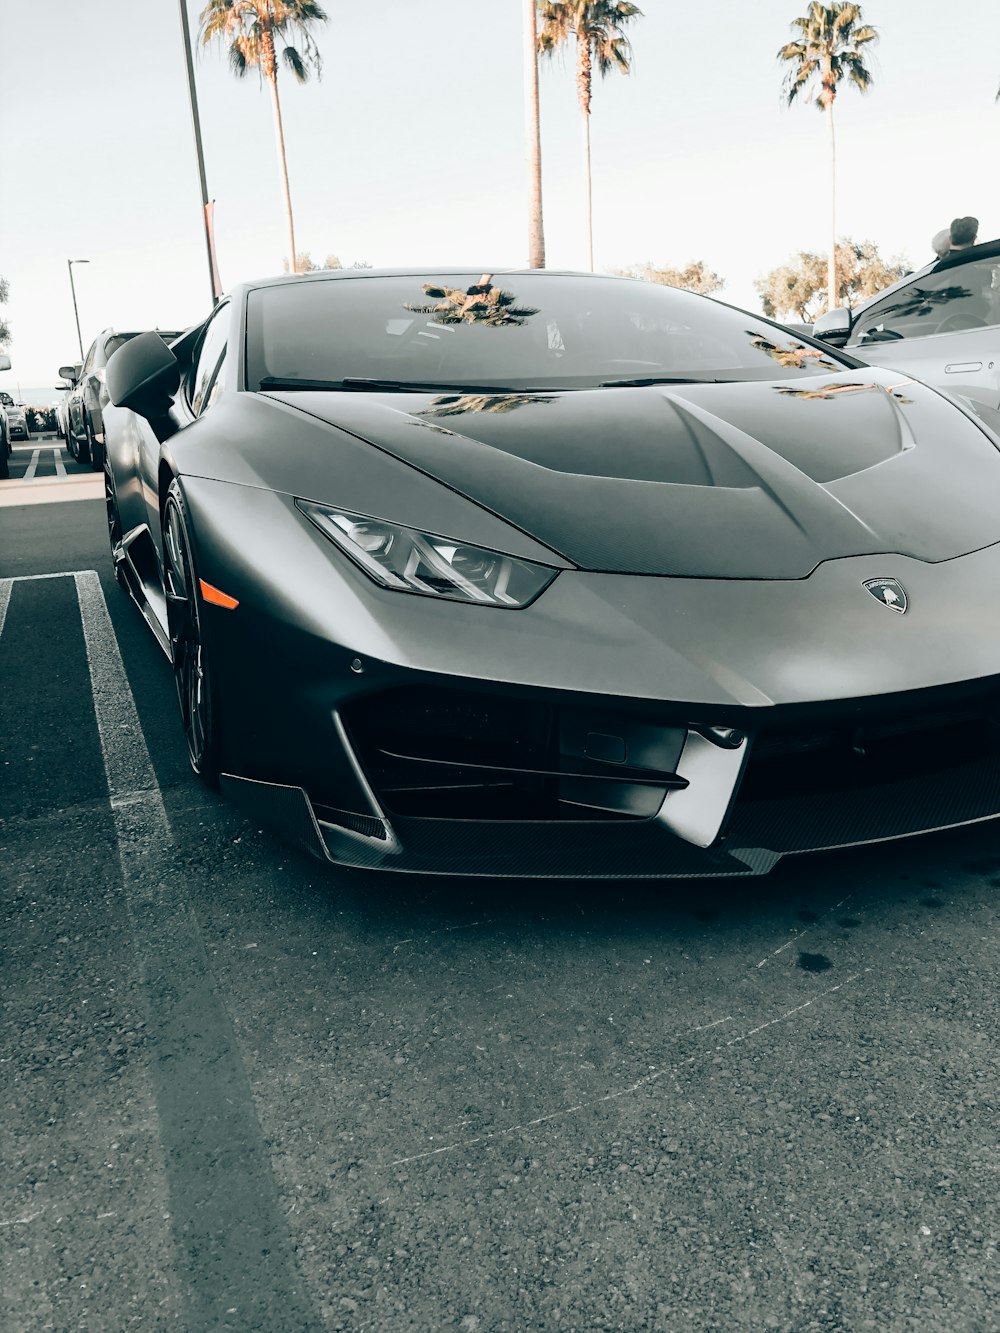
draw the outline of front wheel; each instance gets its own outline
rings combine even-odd
[[[189,759],[193,770],[210,786],[217,787],[220,768],[217,710],[214,705],[208,654],[204,637],[195,563],[181,490],[176,481],[171,484],[164,510],[162,527],[165,589],[167,601],[168,626],[175,681]]]

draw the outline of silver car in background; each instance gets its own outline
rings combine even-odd
[[[959,250],[918,270],[853,310],[837,308],[817,320],[812,335],[875,365],[892,368],[993,411],[1000,410],[1000,239]]]
[[[15,402],[9,394],[5,393],[0,396],[0,403],[6,418],[10,438],[30,439],[30,432],[24,405]]]

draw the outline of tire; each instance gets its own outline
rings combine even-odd
[[[189,761],[194,772],[210,787],[217,788],[221,764],[218,709],[213,693],[210,669],[210,654],[205,642],[204,629],[197,591],[197,574],[183,498],[179,485],[175,480],[169,489],[162,520],[164,578],[173,669]]]
[[[5,480],[9,479],[9,456],[8,443],[5,438],[0,437],[0,480]]]
[[[87,442],[87,449],[91,469],[96,472],[104,471],[106,451],[103,443],[96,440],[88,419],[86,417],[84,423]]]

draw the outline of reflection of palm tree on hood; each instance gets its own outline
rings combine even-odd
[[[884,392],[905,405],[913,401],[901,394],[897,389],[872,382],[866,383],[831,384],[815,389],[807,389],[790,386],[774,386],[775,391],[783,395],[806,400],[827,400],[846,395],[867,392]]]
[[[815,369],[837,369],[837,365],[823,354],[821,350],[807,347],[801,343],[793,342],[786,347],[772,342],[764,336],[751,334],[751,344],[754,348],[767,354],[782,367],[804,369],[810,360],[815,361]]]
[[[484,274],[479,282],[464,290],[433,284],[424,284],[423,291],[437,303],[430,305],[405,304],[405,309],[414,313],[435,314],[437,323],[452,325],[465,323],[480,324],[490,327],[517,326],[525,324],[528,318],[538,313],[537,308],[515,306],[517,298],[511,293],[492,285],[492,274]]]
[[[468,395],[445,395],[435,398],[430,407],[417,414],[424,417],[437,417],[457,415],[465,413],[486,413],[497,414],[506,413],[524,405],[549,403],[555,400],[552,396],[521,394],[470,394]]]

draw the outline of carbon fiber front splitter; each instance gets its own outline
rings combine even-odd
[[[223,792],[286,839],[330,863],[357,868],[443,875],[519,878],[642,879],[752,876],[767,873],[783,855],[840,848],[896,839],[1000,817],[1000,755],[989,755],[942,771],[836,792],[738,803],[726,836],[704,851],[679,838],[657,820],[496,821],[394,818],[391,824],[374,816],[327,812],[319,819],[304,788],[222,775]]]

